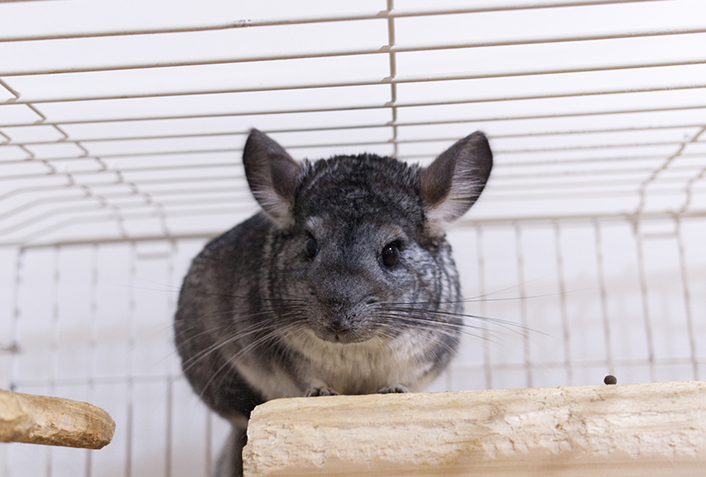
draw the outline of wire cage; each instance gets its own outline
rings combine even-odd
[[[258,211],[244,178],[240,156],[248,129],[256,126],[284,145],[296,159],[369,152],[425,164],[458,139],[479,128],[489,134],[496,166],[480,202],[449,232],[467,303],[475,336],[465,336],[458,356],[430,391],[597,384],[610,372],[622,383],[703,379],[706,353],[706,5],[701,0],[439,0],[359,0],[355,2],[85,1],[0,2],[0,388],[88,401],[107,409],[118,423],[113,444],[98,452],[14,444],[0,446],[1,476],[207,476],[227,433],[227,426],[207,411],[181,375],[170,328],[179,287],[189,263],[206,241]]]

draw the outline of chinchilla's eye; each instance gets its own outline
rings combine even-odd
[[[306,241],[304,245],[304,252],[307,258],[311,260],[311,259],[315,258],[319,250],[318,245],[316,241],[313,237],[309,237]]]
[[[386,267],[392,267],[396,265],[399,261],[400,249],[399,251],[400,243],[395,241],[388,244],[383,248],[381,256],[383,263]]]

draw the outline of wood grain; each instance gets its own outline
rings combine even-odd
[[[648,476],[703,476],[706,468],[706,382],[567,387],[440,393],[299,398],[270,401],[254,409],[248,429],[248,443],[244,451],[245,476],[418,476],[560,476],[583,477],[613,475]]]
[[[115,424],[112,418],[103,410],[88,403],[53,397],[23,394],[0,390],[0,442],[17,442],[96,449],[100,449],[110,442],[114,434]]]

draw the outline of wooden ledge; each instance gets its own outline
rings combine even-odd
[[[17,442],[96,449],[100,449],[110,442],[114,434],[115,424],[113,420],[104,410],[87,403],[52,397],[23,394],[0,390],[0,442]]]
[[[503,476],[562,476],[581,477],[615,475],[646,476],[703,476],[706,468],[706,382],[612,385],[413,394],[348,396],[284,399],[267,402],[254,410],[248,427],[248,443],[243,453],[245,477],[284,476]]]

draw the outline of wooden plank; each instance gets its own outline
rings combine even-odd
[[[706,382],[637,384],[412,394],[296,398],[270,401],[254,409],[248,429],[248,443],[244,451],[245,477],[286,476],[449,476],[562,476],[581,477],[615,475],[646,476],[704,476],[706,471]]]
[[[114,434],[115,424],[112,418],[103,410],[88,403],[59,398],[16,393],[0,390],[0,442],[17,442],[96,449],[100,449],[110,442]]]

